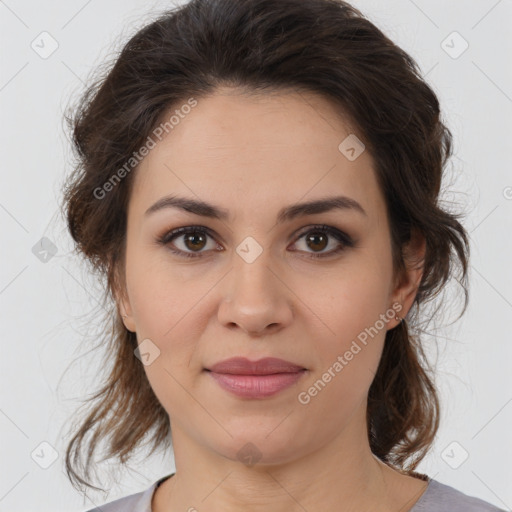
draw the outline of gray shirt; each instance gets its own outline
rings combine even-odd
[[[483,500],[469,496],[447,485],[441,483],[433,479],[429,479],[428,487],[410,511],[411,512],[505,512],[504,510],[496,507]],[[172,475],[168,475],[156,481],[148,488],[144,491],[124,497],[101,506],[85,512],[152,512],[151,507],[151,503],[153,495],[156,489],[161,483]]]

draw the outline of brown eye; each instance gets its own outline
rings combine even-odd
[[[328,238],[325,233],[317,232],[313,232],[305,237],[306,242],[310,248],[316,251],[322,251],[328,244]]]
[[[320,258],[332,256],[350,247],[354,247],[355,243],[349,236],[337,229],[326,225],[320,225],[311,227],[300,236],[297,241],[304,240],[306,248],[311,250],[299,251],[308,253],[308,256],[312,258]],[[330,245],[334,246],[332,250],[324,251]]]
[[[187,248],[194,251],[203,249],[206,244],[206,237],[204,233],[193,232],[184,236],[184,243]]]
[[[166,246],[174,253],[180,256],[191,258],[200,257],[208,250],[204,250],[207,246],[208,242],[208,238],[214,239],[209,232],[204,228],[191,226],[176,229],[165,234],[158,238],[158,242]],[[211,249],[218,247],[215,243],[212,243]]]

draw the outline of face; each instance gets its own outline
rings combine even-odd
[[[127,328],[137,333],[138,343],[144,342],[149,356],[145,371],[157,397],[170,416],[172,431],[186,432],[192,442],[228,459],[239,460],[239,450],[251,442],[258,450],[261,463],[285,462],[319,449],[344,431],[365,436],[366,397],[380,358],[386,331],[396,326],[392,305],[403,299],[403,290],[394,289],[390,235],[384,198],[378,186],[370,153],[364,150],[357,158],[340,143],[354,132],[326,99],[311,94],[285,93],[255,97],[222,88],[199,102],[150,152],[137,170],[128,212],[125,277],[126,287],[121,306]],[[238,396],[223,388],[205,368],[236,355],[255,360],[266,357],[282,358],[306,369],[293,384],[270,396],[255,398]],[[189,211],[169,205],[146,212],[157,202],[170,195],[211,204],[226,215],[216,218],[205,214],[212,211]],[[290,206],[335,197],[350,198],[331,209],[292,210],[296,215],[278,215]],[[404,317],[408,305],[401,301],[400,316]],[[184,233],[171,233],[180,228],[188,228]]]

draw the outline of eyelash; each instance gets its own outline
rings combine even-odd
[[[307,257],[314,259],[325,258],[332,256],[350,247],[354,247],[355,243],[348,235],[337,229],[330,226],[320,224],[308,227],[307,231],[302,231],[297,238],[296,241],[301,239],[306,235],[313,232],[325,234],[334,238],[341,244],[338,248],[326,253],[309,253]],[[190,253],[175,248],[169,243],[182,234],[197,233],[214,238],[210,230],[201,226],[187,226],[166,232],[157,238],[157,242],[167,247],[174,253],[181,257],[192,258],[202,257],[200,252],[196,253]]]

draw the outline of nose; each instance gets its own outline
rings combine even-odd
[[[222,293],[222,298],[218,311],[218,319],[222,325],[231,329],[239,328],[248,335],[260,336],[276,332],[291,324],[293,317],[293,294],[286,284],[284,276],[279,275],[279,270],[271,268],[270,262],[264,250],[261,255],[254,261],[249,263],[237,254],[234,255],[233,267],[224,281]]]

